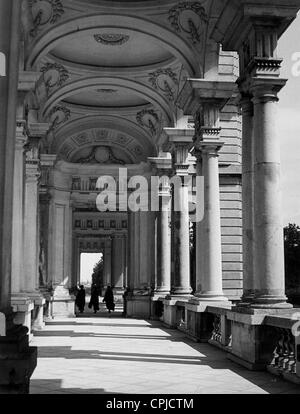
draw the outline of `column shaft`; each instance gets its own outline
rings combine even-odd
[[[105,288],[112,283],[112,273],[111,275],[112,267],[112,244],[111,239],[107,239],[105,242],[104,257],[104,284]]]
[[[13,187],[14,191],[13,198],[13,210],[12,233],[12,293],[20,293],[23,287],[23,275],[24,263],[23,254],[24,232],[24,200],[25,186],[24,182],[25,168],[24,145],[26,141],[26,138],[24,134],[24,125],[17,126],[16,137],[15,157],[14,170],[14,183]]]
[[[202,300],[226,300],[223,293],[222,282],[222,259],[221,236],[220,201],[218,157],[218,151],[220,147],[209,147],[209,144],[203,144],[202,153],[202,169],[205,182],[204,200],[205,206],[205,215],[202,229],[205,242],[201,243],[203,250],[203,271],[201,275],[201,292],[200,296]]]
[[[19,41],[20,29],[20,9],[21,3],[17,0],[0,0],[0,46],[1,58],[5,60],[5,64],[6,76],[0,76],[0,99],[1,111],[0,134],[0,247],[0,311],[6,314],[10,314],[11,272],[11,254],[12,232],[12,214],[13,192],[14,160],[14,150],[15,144],[14,140],[16,124],[17,90],[18,84]]]
[[[122,291],[124,286],[125,264],[125,240],[123,235],[115,235],[112,241],[112,256],[113,254],[112,263],[112,286],[119,291]]]
[[[158,213],[157,218],[158,219],[157,224],[157,280],[155,292],[167,294],[170,293],[171,285],[171,240],[170,217],[170,196],[162,196],[161,201],[161,207]]]
[[[242,110],[242,120],[243,124],[242,135],[242,183],[243,219],[243,292],[242,303],[248,303],[252,301],[254,294],[254,236],[253,232],[254,210],[253,182],[254,176],[254,155],[253,150],[254,146],[253,139],[253,104],[250,96],[248,96],[243,98],[241,102]]]
[[[284,251],[283,228],[281,220],[281,199],[280,176],[280,144],[276,129],[277,109],[277,96],[269,90],[254,89],[254,149],[255,153],[254,168],[254,250],[255,258],[254,262],[256,294],[254,300],[253,307],[269,307],[280,308],[293,306],[286,303],[284,275]]]
[[[175,207],[179,206],[179,211],[173,211],[174,229],[174,277],[175,285],[172,290],[172,294],[179,295],[187,295],[191,293],[190,280],[190,257],[189,234],[189,193],[188,186],[183,184],[178,187],[174,193],[174,197],[176,197]]]
[[[195,295],[198,296],[201,292],[203,287],[204,269],[204,261],[205,239],[204,227],[205,219],[205,215],[202,220],[196,223],[196,281],[196,290]],[[203,176],[202,169],[202,159],[201,154],[197,153],[196,175],[199,177]],[[204,202],[204,199],[201,201]]]
[[[39,238],[38,225],[38,186],[39,174],[37,164],[27,164],[26,169],[25,203],[25,219],[24,242],[24,269],[25,273],[24,282],[24,290],[28,292],[35,292],[38,287],[38,242]]]

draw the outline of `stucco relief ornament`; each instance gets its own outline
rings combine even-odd
[[[50,90],[55,87],[60,87],[68,80],[70,76],[68,71],[63,65],[56,63],[49,63],[51,62],[47,63],[41,68],[41,72],[43,73],[43,77],[48,94]]]
[[[121,34],[107,34],[103,33],[105,34],[96,34],[94,35],[94,39],[99,43],[110,46],[115,46],[122,45],[129,41],[130,37],[129,35]]]
[[[159,69],[156,71],[149,74],[149,80],[152,84],[155,89],[159,90],[165,94],[170,101],[173,101],[175,98],[176,87],[178,84],[178,80],[176,74],[169,68],[165,68],[167,69]]]
[[[40,27],[45,25],[49,23],[50,24],[54,24],[64,13],[64,8],[61,0],[29,0],[29,5],[31,8],[33,20],[33,27],[29,34],[34,38],[38,33]]]
[[[150,129],[151,134],[154,135],[156,134],[156,126],[159,122],[159,118],[157,113],[152,109],[144,109],[138,113],[136,118],[138,123],[143,127]]]
[[[204,24],[206,25],[208,21],[208,18],[204,8],[200,2],[189,3],[187,2],[181,2],[176,6],[169,10],[169,20],[171,24],[175,29],[179,33],[183,32],[189,35],[190,38],[194,44],[201,42],[201,36],[203,32]]]
[[[99,147],[94,147],[91,152],[89,156],[84,158],[79,159],[77,162],[83,164],[119,164],[124,165],[125,163],[124,161],[115,157],[110,147],[107,147],[101,146]]]
[[[52,109],[49,114],[49,119],[51,122],[51,126],[50,130],[54,130],[55,129],[61,124],[67,121],[71,116],[71,112],[67,107],[59,105],[55,105]]]

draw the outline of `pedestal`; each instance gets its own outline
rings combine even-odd
[[[8,331],[6,336],[0,336],[0,394],[29,394],[29,388],[30,378],[37,364],[37,347],[29,347],[28,329],[23,326],[14,326],[12,330]]]
[[[151,298],[149,294],[148,293],[144,295],[142,294],[136,293],[134,294],[128,295],[126,301],[126,314],[128,317],[141,318],[149,319],[151,314]]]
[[[54,289],[54,293],[51,299],[50,303],[51,311],[51,315],[53,319],[58,318],[71,318],[75,317],[75,298],[70,295],[68,290],[63,286],[59,285]]]
[[[14,315],[15,313],[14,320],[14,324],[18,325],[22,325],[26,327],[28,329],[28,333],[31,340],[32,315],[32,312],[34,308],[34,302],[28,296],[20,295],[13,295],[11,299],[11,303],[13,310]]]

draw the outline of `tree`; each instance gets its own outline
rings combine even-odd
[[[92,283],[96,285],[99,291],[103,288],[104,284],[103,278],[104,270],[104,266],[103,257],[101,257],[101,258],[96,264],[93,269],[92,279]]]
[[[285,259],[285,275],[286,291],[288,296],[290,300],[293,304],[300,304],[300,227],[295,224],[290,224],[284,228],[284,237]]]

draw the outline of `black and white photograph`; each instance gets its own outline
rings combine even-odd
[[[300,395],[300,0],[0,0],[0,396],[50,396],[97,395],[103,410],[151,411],[198,410],[205,395]]]

